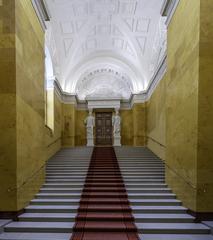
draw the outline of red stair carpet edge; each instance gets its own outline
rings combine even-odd
[[[128,197],[123,180],[115,153],[113,147],[95,147],[91,159],[87,175],[82,193],[75,224],[71,240],[139,240],[139,237],[137,233],[137,229],[134,223],[134,218],[129,204]]]

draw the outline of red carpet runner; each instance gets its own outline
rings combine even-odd
[[[136,227],[134,223],[134,219],[131,213],[131,209],[129,205],[128,197],[116,157],[113,147],[101,147],[99,148],[94,148],[84,187],[82,194],[75,225],[73,230],[73,234],[71,240],[139,240]]]

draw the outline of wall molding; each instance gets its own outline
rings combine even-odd
[[[22,210],[14,211],[0,211],[0,219],[8,219],[16,221],[18,221],[18,216],[24,213],[25,213],[25,209],[20,209]]]
[[[164,76],[166,72],[167,68],[166,63],[167,55],[164,55],[164,56],[159,64],[157,69],[154,74],[146,91],[144,91],[138,94],[132,94],[130,98],[126,100],[121,99],[120,102],[120,109],[132,109],[133,105],[137,103],[144,103],[148,101],[159,83]],[[71,94],[64,92],[60,85],[59,81],[55,78],[54,81],[54,90],[60,101],[65,104],[73,104],[79,110],[86,110],[88,109],[87,104],[87,100],[79,100],[77,96],[78,95]],[[103,98],[102,101],[104,100]]]
[[[50,21],[50,15],[48,9],[47,11],[47,7],[44,1],[45,0],[31,0],[31,2],[38,18],[44,32],[47,28],[46,23],[48,21]]]
[[[162,16],[166,16],[167,18],[166,23],[167,29],[172,19],[175,12],[180,1],[181,0],[164,0],[164,2],[161,10],[161,14]]]

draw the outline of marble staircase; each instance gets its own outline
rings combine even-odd
[[[46,169],[46,180],[40,191],[25,209],[25,213],[19,216],[19,222],[13,222],[4,227],[4,233],[0,234],[0,239],[15,240],[69,240],[71,236],[81,195],[81,191],[83,187],[93,148],[82,147],[82,148],[63,149],[52,158],[48,162]],[[65,174],[68,169],[69,174]]]
[[[115,149],[128,194],[136,224],[141,239],[146,240],[164,240],[168,239],[181,240],[213,240],[209,227],[199,223],[194,223],[194,218],[187,214],[187,209],[183,207],[181,203],[172,191],[165,183],[164,170],[164,163],[159,159],[146,148],[119,147]],[[93,148],[83,148],[63,149],[49,161],[46,168],[46,180],[39,192],[26,208],[24,213],[19,216],[19,221],[10,223],[4,227],[4,231],[0,236],[0,240],[16,240],[20,239],[25,240],[69,240],[72,233],[72,229],[75,223],[75,219],[84,182]]]
[[[138,147],[120,147],[115,149],[116,154],[127,190],[129,199],[133,212],[135,223],[139,231],[140,238],[144,240],[165,240],[169,239],[178,240],[184,239],[185,240],[213,240],[208,227],[200,223],[194,223],[194,219],[191,215],[187,214],[187,210],[177,198],[176,200],[176,195],[172,191],[165,183],[165,174],[164,163],[147,148]]]

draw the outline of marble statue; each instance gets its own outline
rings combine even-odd
[[[119,115],[119,111],[117,110],[116,109],[116,114],[112,117],[112,121],[113,131],[114,136],[117,135],[115,136],[120,136],[120,127],[121,119]]]
[[[120,131],[121,119],[119,115],[119,111],[120,110],[116,109],[116,113],[112,118],[113,133],[114,141],[113,145],[116,146],[121,146],[121,138]]]
[[[87,136],[87,146],[94,146],[94,142],[93,129],[95,125],[95,119],[92,114],[92,109],[91,111],[90,109],[89,114],[85,120],[84,119],[85,126],[86,124]]]
[[[119,110],[117,109],[115,109],[115,113],[116,112],[114,116],[112,118],[113,133],[114,141],[113,145],[116,146],[121,146],[121,138],[120,131],[121,125],[120,127],[121,123],[121,119],[119,115]]]

